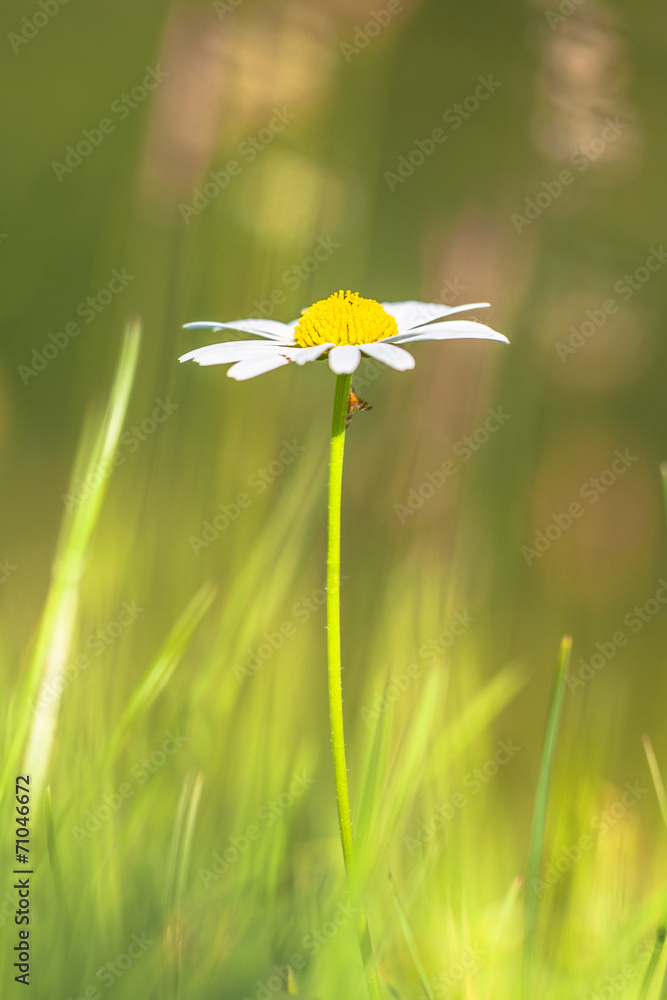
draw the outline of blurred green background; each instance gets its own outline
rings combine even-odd
[[[6,1],[2,13],[6,99],[0,108],[2,146],[0,419],[2,534],[3,853],[3,882],[11,900],[13,770],[21,771],[30,737],[44,768],[34,803],[33,991],[40,998],[118,997],[261,998],[287,990],[289,961],[299,992],[327,999],[364,995],[352,921],[345,916],[327,723],[324,612],[326,454],[334,381],[326,364],[284,369],[238,385],[218,367],[179,366],[179,354],[217,339],[182,323],[263,315],[284,321],[342,287],[382,301],[492,302],[472,315],[507,334],[512,346],[466,341],[415,346],[416,369],[404,375],[366,363],[352,382],[374,409],[354,416],[348,436],[343,507],[343,614],[344,684],[355,826],[367,875],[368,914],[388,995],[415,1000],[425,994],[386,877],[390,868],[433,996],[516,997],[521,935],[521,891],[549,692],[560,638],[569,631],[575,642],[556,760],[545,860],[559,858],[630,787],[642,789],[544,895],[538,939],[542,996],[638,995],[648,950],[664,905],[665,832],[641,737],[649,735],[659,764],[665,761],[665,530],[659,471],[665,447],[666,159],[664,104],[667,13],[646,2],[438,3],[434,0],[97,4]],[[128,317],[140,316],[143,332],[124,428],[114,447],[115,465],[88,481],[83,464],[107,403]],[[60,527],[106,489],[101,511],[70,578],[72,603],[43,619]],[[33,686],[83,653],[89,660],[48,700],[54,742],[44,741]],[[4,902],[1,995],[22,995],[12,980],[13,910]],[[127,950],[133,933],[155,942],[118,974],[97,972]],[[498,768],[498,739],[521,749]],[[483,431],[489,409],[506,415],[498,431]],[[439,486],[437,470],[450,458],[457,473]],[[40,621],[49,655],[34,658]],[[226,849],[234,860],[219,874],[211,866]],[[172,753],[160,748],[179,731],[186,738]],[[636,973],[609,987],[624,962]],[[479,789],[470,774],[489,763]]]

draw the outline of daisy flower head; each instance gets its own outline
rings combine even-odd
[[[439,304],[414,301],[381,303],[349,291],[340,291],[304,310],[300,318],[289,323],[263,319],[245,319],[229,322],[197,322],[186,324],[186,329],[210,328],[215,331],[230,329],[257,336],[262,340],[242,340],[210,345],[190,351],[179,358],[181,362],[192,360],[201,365],[231,364],[226,374],[237,380],[246,380],[293,362],[300,365],[326,357],[332,371],[338,375],[354,373],[364,354],[398,371],[413,369],[415,359],[404,347],[420,341],[463,339],[481,339],[508,342],[506,337],[480,322],[464,319],[449,320],[450,315],[488,306],[486,302],[450,307]]]

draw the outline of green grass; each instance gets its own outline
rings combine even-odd
[[[342,667],[350,794],[357,863],[385,1000],[518,1000],[633,1000],[666,1000],[667,861],[665,607],[632,630],[625,618],[653,598],[665,572],[667,488],[664,274],[643,267],[664,232],[664,62],[656,58],[667,9],[618,0],[611,18],[600,5],[582,4],[552,30],[536,4],[414,2],[348,63],[338,43],[353,40],[362,18],[359,4],[245,0],[218,18],[209,3],[68,5],[7,61],[8,81],[20,98],[2,103],[4,212],[0,221],[2,352],[0,363],[0,564],[0,998],[27,995],[14,981],[13,780],[27,765],[33,774],[33,999],[38,1000],[238,1000],[277,997],[365,1000],[365,986],[340,851],[327,708],[325,580],[327,451],[334,383],[326,363],[288,367],[244,384],[175,360],[208,336],[180,330],[185,321],[248,316],[263,302],[280,321],[342,287],[380,300],[492,301],[488,322],[508,335],[512,345],[419,345],[414,373],[365,367],[352,382],[374,409],[355,415],[347,434],[342,504]],[[171,76],[60,182],[52,168],[147,70],[171,59]],[[519,234],[510,218],[603,129],[606,116],[629,122],[621,138]],[[637,462],[529,567],[520,552],[611,463],[616,449],[637,455]],[[240,174],[186,226],[177,206],[233,159],[244,160]],[[441,125],[448,139],[392,192],[385,176]],[[285,106],[296,117],[250,163],[237,149]],[[443,115],[474,92],[480,74],[502,86],[455,130]],[[76,310],[123,269],[134,277],[89,324]],[[572,634],[570,678],[588,670],[585,684],[551,693],[558,642]],[[396,513],[446,460],[456,462],[456,474],[401,521]],[[461,443],[501,406],[509,418],[484,446],[462,458]],[[611,297],[618,306],[572,356],[561,348]],[[7,31],[39,8],[8,0]],[[591,675],[590,663],[621,629],[627,637]],[[174,408],[157,426],[150,415],[168,399]],[[548,887],[536,899],[528,893],[535,872]],[[82,330],[63,346],[63,330],[76,319]],[[322,244],[334,252],[301,269]]]
[[[283,995],[362,998],[365,989],[338,841],[325,698],[324,612],[293,600],[314,576],[310,558],[314,524],[321,530],[325,472],[324,451],[312,443],[261,516],[254,544],[239,548],[216,589],[204,576],[190,601],[181,583],[150,572],[152,608],[178,591],[184,609],[155,645],[162,618],[132,620],[93,666],[77,674],[50,705],[51,735],[38,741],[43,709],[30,701],[93,632],[100,613],[99,591],[87,584],[109,559],[105,538],[124,529],[141,539],[141,518],[102,507],[107,479],[64,522],[51,585],[31,657],[8,710],[6,773],[20,772],[26,744],[35,778],[34,812],[36,997],[100,996],[227,1000]],[[645,824],[653,803],[646,794],[575,855],[579,834],[623,792],[598,776],[570,771],[549,782],[563,755],[557,736],[570,648],[564,643],[549,713],[541,769],[532,779],[536,802],[531,840],[517,799],[515,770],[525,782],[527,749],[515,743],[502,718],[526,686],[526,666],[496,664],[489,673],[472,628],[447,658],[427,666],[413,635],[438,636],[452,617],[454,582],[441,566],[425,557],[410,588],[400,567],[385,581],[362,645],[343,644],[352,806],[359,868],[385,995],[405,1000],[451,996],[514,998],[520,989],[523,956],[523,997],[597,996],[611,981],[617,995],[644,999],[664,996],[664,957],[654,942],[665,905],[663,835]],[[127,404],[138,343],[136,331],[128,332],[104,419],[85,427],[74,470],[96,468],[115,448]],[[251,649],[279,634],[280,618],[298,623],[279,648],[243,677],[234,670]],[[373,584],[374,565],[351,566],[351,579],[342,586],[344,624],[351,590]],[[564,857],[571,860],[540,897],[526,888]],[[653,749],[647,741],[649,769],[664,813],[664,791]],[[116,574],[106,608],[132,595]],[[12,979],[10,952],[1,955],[4,983]],[[141,951],[125,970],[127,948],[134,942]],[[137,550],[150,559],[150,544]],[[401,673],[402,691],[391,686]]]

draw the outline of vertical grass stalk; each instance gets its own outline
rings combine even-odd
[[[534,978],[536,934],[539,904],[539,886],[550,783],[556,743],[572,644],[571,636],[564,636],[561,643],[556,673],[551,694],[545,738],[541,761],[532,822],[527,880],[525,895],[525,925],[522,968],[522,1000],[532,1000]]]
[[[353,901],[358,906],[357,932],[369,993],[372,1000],[382,1000],[378,975],[373,954],[367,919],[358,884],[355,865],[344,736],[344,725],[342,689],[340,625],[340,535],[342,479],[345,437],[351,382],[351,375],[337,375],[331,437],[328,507],[327,590],[327,617],[328,675],[330,719],[338,813],[341,841],[348,883]]]
[[[54,744],[64,686],[62,680],[77,626],[82,581],[92,537],[99,518],[131,393],[137,363],[140,340],[140,324],[136,318],[127,323],[114,381],[103,419],[88,419],[79,446],[70,486],[72,497],[76,494],[78,480],[94,484],[79,502],[74,501],[63,522],[52,572],[52,579],[20,701],[22,708],[17,718],[12,740],[1,769],[0,796],[8,786],[9,777],[20,767],[22,772],[30,774],[33,816],[41,803]]]

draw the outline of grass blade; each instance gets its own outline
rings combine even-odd
[[[184,893],[196,821],[204,779],[202,772],[193,772],[187,775],[179,804],[171,849],[167,867],[166,886],[166,966],[169,979],[168,988],[168,996],[178,998],[180,994],[182,971],[180,904]]]
[[[386,759],[387,737],[387,729],[386,725],[388,712],[381,715],[374,728],[373,733],[362,774],[361,786],[358,795],[357,815],[355,825],[355,831],[357,851],[360,859],[366,857],[373,820],[373,810],[381,780],[382,770]],[[360,863],[360,867],[364,868],[364,864]]]
[[[528,678],[518,669],[510,666],[504,668],[481,689],[452,721],[443,734],[443,741],[447,746],[449,759],[454,759],[472,744],[475,739],[487,731],[493,722],[522,689]]]
[[[48,856],[59,906],[62,910],[68,920],[68,908],[64,882],[60,863],[56,833],[53,818],[51,794],[50,786],[46,787],[44,795],[44,822]]]
[[[660,926],[657,931],[653,949],[649,963],[644,976],[638,997],[638,1000],[645,1000],[648,994],[655,971],[656,967],[661,956],[667,932],[664,926]],[[667,977],[661,993],[661,1000],[664,996],[664,992],[667,982]]]
[[[24,761],[23,770],[31,775],[31,790],[35,807],[40,803],[49,763],[59,712],[63,687],[62,676],[70,651],[78,614],[80,589],[90,541],[97,523],[109,480],[107,472],[112,466],[127,408],[136,369],[140,340],[139,321],[131,321],[125,332],[119,361],[104,418],[96,432],[92,421],[88,422],[80,443],[70,489],[76,493],[75,483],[82,477],[86,483],[94,484],[78,503],[74,503],[63,522],[52,573],[52,580],[20,702],[23,708],[18,717],[3,776],[2,787],[6,789],[8,778],[22,756]]]
[[[163,645],[154,662],[132,696],[119,721],[109,742],[108,764],[111,765],[119,751],[126,735],[141,714],[146,712],[156,700],[164,689],[172,676],[196,628],[209,608],[215,596],[215,588],[207,583],[199,590],[176,623]]]
[[[390,871],[388,871],[388,877],[394,903],[397,913],[399,921],[411,958],[416,970],[423,990],[428,1000],[435,1000],[424,968],[419,955],[414,935],[399,896],[394,880]]]
[[[500,985],[494,983],[496,960],[499,946],[506,928],[507,922],[516,903],[523,881],[522,876],[517,876],[513,881],[503,901],[496,921],[489,938],[488,981],[488,988],[486,994],[487,1000],[494,996],[500,995],[501,991]]]
[[[642,740],[658,801],[662,817],[667,828],[667,796],[657,760],[649,736],[644,733]]]
[[[536,932],[539,904],[538,884],[542,859],[551,774],[572,644],[571,636],[565,636],[562,640],[550,701],[546,730],[534,807],[530,841],[528,875],[526,885],[524,940],[522,962],[522,1000],[531,1000],[534,976]]]

